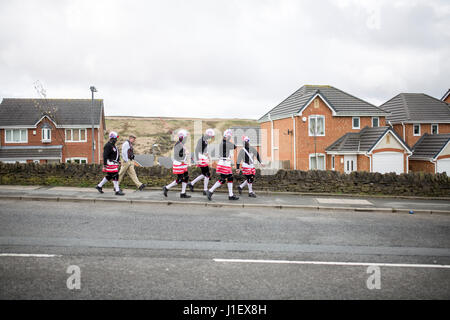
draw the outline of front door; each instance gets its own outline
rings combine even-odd
[[[344,158],[344,172],[346,173],[350,173],[357,170],[357,159],[356,155],[345,155]]]

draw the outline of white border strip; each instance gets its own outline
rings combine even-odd
[[[406,264],[384,263],[376,263],[354,262],[338,262],[316,261],[300,261],[278,260],[257,260],[235,259],[212,259],[216,262],[244,263],[257,263],[280,264],[293,264],[316,265],[324,265],[347,266],[360,266],[399,267],[425,268],[439,268],[450,269],[450,265],[418,264]]]
[[[47,258],[58,257],[61,255],[47,254],[28,254],[10,253],[0,253],[0,257],[30,257]]]

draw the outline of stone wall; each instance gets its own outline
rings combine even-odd
[[[427,196],[439,196],[450,197],[450,179],[446,174],[412,173],[398,175],[363,172],[354,172],[350,174],[343,174],[333,171],[308,171],[280,170],[274,175],[262,175],[258,169],[254,185],[255,190],[291,192],[351,194],[382,195]],[[77,186],[94,187],[102,178],[101,165],[89,164],[68,164],[64,163],[58,164],[40,165],[32,163],[28,164],[8,164],[0,163],[0,184]],[[160,166],[155,166],[150,168],[136,167],[136,171],[142,183],[146,183],[151,187],[161,187],[174,179],[171,170]],[[135,187],[127,175],[123,182],[121,187]],[[191,178],[196,177],[200,172],[199,168],[191,167],[189,171]],[[241,175],[235,175],[235,181],[241,182],[245,178]],[[213,180],[210,185],[218,178],[212,168]]]

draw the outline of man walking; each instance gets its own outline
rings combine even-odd
[[[100,183],[95,187],[100,193],[104,193],[102,189],[103,185],[107,182],[113,180],[115,195],[125,195],[120,189],[118,180],[119,176],[118,174],[119,168],[119,153],[115,145],[119,136],[116,132],[110,132],[109,136],[110,140],[106,143],[104,147],[103,158],[103,172],[107,174]]]
[[[207,195],[208,185],[211,176],[210,173],[209,163],[210,161],[208,151],[208,144],[211,139],[215,136],[214,130],[210,128],[206,130],[204,135],[199,139],[197,145],[195,149],[195,154],[196,166],[201,169],[201,174],[188,184],[188,186],[193,193],[194,189],[194,184],[204,179],[204,190],[202,194]]]
[[[163,193],[165,197],[167,197],[169,189],[181,183],[182,185],[182,189],[180,194],[180,198],[191,198],[191,196],[186,193],[186,189],[188,182],[189,178],[188,171],[188,159],[189,153],[186,149],[185,144],[188,133],[187,131],[182,129],[178,133],[178,140],[174,146],[173,170],[173,174],[177,176],[175,180],[171,183],[163,187]]]
[[[122,148],[122,154],[121,152],[123,163],[121,167],[119,174],[119,185],[127,172],[132,180],[141,192],[146,186],[146,185],[140,182],[136,174],[134,166],[135,166],[133,145],[136,139],[136,135],[130,134],[128,140],[123,143]]]
[[[242,172],[246,179],[242,184],[238,186],[239,194],[242,194],[242,191],[245,186],[248,186],[249,197],[256,198],[256,196],[253,190],[253,184],[256,172],[255,166],[254,165],[255,157],[262,166],[261,160],[259,154],[256,149],[250,146],[250,140],[248,136],[243,136],[244,147],[239,153],[237,158],[236,167],[237,168],[236,173],[239,174],[240,170],[240,164],[242,161]]]
[[[223,135],[223,139],[219,146],[219,154],[220,158],[216,169],[216,173],[220,174],[219,180],[214,184],[212,188],[207,191],[207,196],[210,201],[214,191],[219,187],[226,182],[228,187],[229,195],[229,200],[237,200],[240,198],[233,194],[233,177],[231,163],[231,158],[232,154],[237,147],[230,141],[232,136],[232,131],[228,128]]]

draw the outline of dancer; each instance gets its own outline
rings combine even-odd
[[[210,173],[209,163],[210,161],[208,151],[208,144],[211,139],[215,136],[214,130],[210,128],[206,130],[204,135],[199,139],[195,150],[195,154],[196,166],[201,169],[201,174],[188,184],[188,186],[193,193],[194,189],[194,184],[203,179],[204,179],[204,189],[203,194],[206,195],[208,190],[208,184],[211,176]]]
[[[177,178],[173,182],[168,185],[163,187],[164,196],[167,197],[167,194],[170,188],[181,183],[182,183],[182,190],[179,198],[190,198],[191,196],[186,194],[186,187],[189,179],[188,172],[188,164],[187,160],[189,154],[184,145],[184,144],[189,133],[185,130],[180,130],[178,133],[178,137],[179,139],[176,143],[174,147],[173,173],[177,175]]]
[[[242,191],[245,186],[248,186],[249,193],[249,197],[257,198],[253,191],[252,186],[256,172],[254,164],[254,160],[255,156],[260,164],[263,166],[259,154],[256,149],[250,146],[250,140],[248,136],[243,136],[244,147],[239,153],[237,159],[236,167],[237,169],[236,173],[239,174],[240,170],[240,164],[243,160],[242,168],[242,172],[246,179],[242,184],[238,186],[238,190],[239,194],[242,194]]]
[[[220,175],[220,179],[214,184],[212,188],[207,191],[207,196],[210,201],[214,191],[219,187],[226,182],[228,187],[229,195],[229,200],[237,200],[240,198],[233,194],[233,177],[231,165],[231,158],[232,154],[236,148],[234,144],[230,142],[232,134],[232,130],[228,129],[224,132],[222,141],[219,146],[219,153],[220,159],[217,166],[216,172]]]
[[[100,193],[104,193],[102,189],[103,185],[107,182],[112,180],[114,185],[115,195],[125,195],[119,187],[119,181],[118,183],[119,175],[119,153],[117,148],[115,145],[119,136],[117,133],[112,131],[109,135],[110,140],[106,143],[104,147],[103,158],[103,162],[104,166],[102,171],[106,173],[106,175],[100,183],[95,187]]]

